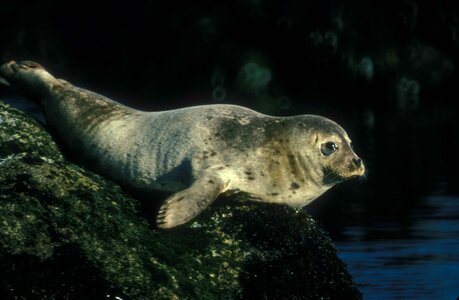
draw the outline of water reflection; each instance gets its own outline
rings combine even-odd
[[[457,299],[459,295],[459,197],[455,197],[443,195],[435,195],[424,198],[424,208],[416,210],[410,226],[404,227],[394,223],[386,223],[373,225],[369,227],[353,226],[345,229],[345,235],[348,239],[344,241],[337,241],[336,245],[340,252],[340,257],[348,264],[349,270],[354,277],[364,295],[364,299]]]

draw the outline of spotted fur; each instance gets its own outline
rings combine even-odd
[[[64,80],[56,79],[38,64],[31,62],[10,62],[0,67],[0,75],[12,86],[36,99],[43,107],[48,124],[53,127],[64,143],[98,172],[133,189],[145,191],[163,191],[173,193],[162,205],[156,222],[160,228],[171,228],[189,221],[200,213],[225,191],[245,193],[257,201],[284,204],[302,208],[337,183],[348,178],[364,175],[364,167],[351,148],[349,138],[344,130],[334,122],[321,116],[305,115],[286,117],[277,117],[265,115],[241,106],[229,105],[210,105],[190,107],[167,111],[147,112],[132,109],[98,94],[74,86]],[[330,156],[321,154],[321,144],[329,141],[336,143],[339,150]]]

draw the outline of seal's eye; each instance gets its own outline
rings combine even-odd
[[[337,150],[338,150],[338,145],[336,143],[332,142],[327,142],[323,144],[322,143],[321,150],[322,154],[326,156],[328,156],[330,155]]]

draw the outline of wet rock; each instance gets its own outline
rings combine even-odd
[[[0,102],[0,298],[7,299],[168,299],[361,299],[360,294],[339,258],[331,241],[307,214],[282,206],[258,204],[244,201],[232,202],[223,200],[205,211],[196,221],[170,231],[160,231],[151,226],[137,201],[126,194],[115,184],[81,167],[66,161],[51,138],[41,126],[26,115]]]

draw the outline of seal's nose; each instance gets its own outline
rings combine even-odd
[[[359,158],[353,158],[353,162],[355,165],[355,166],[359,168],[359,166],[360,168],[362,164],[362,160]]]

